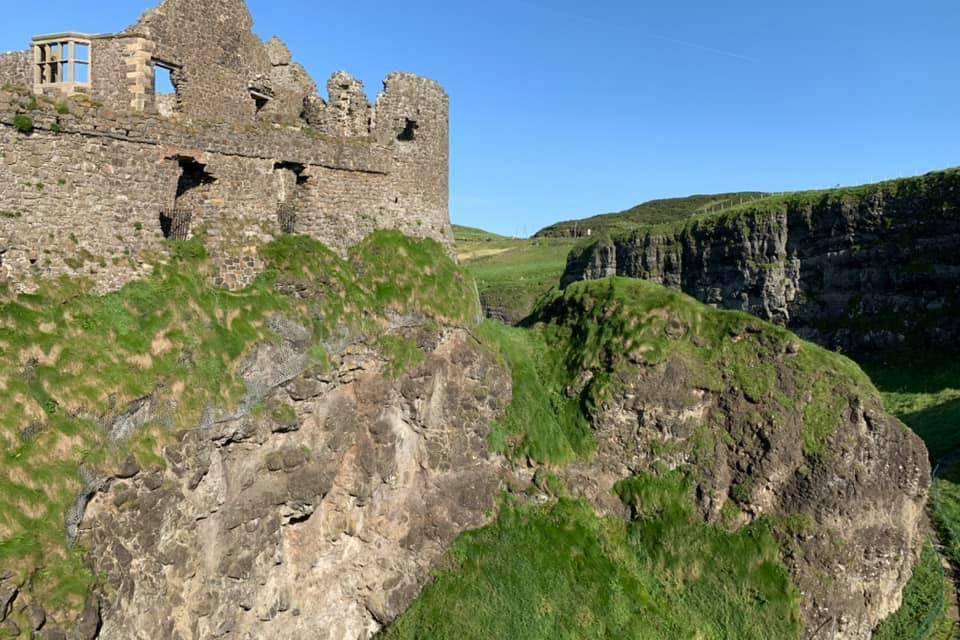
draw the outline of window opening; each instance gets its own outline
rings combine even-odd
[[[155,94],[159,96],[167,96],[176,94],[176,88],[173,81],[173,68],[154,61],[154,82]]]
[[[61,86],[89,85],[90,80],[91,47],[89,39],[71,35],[65,35],[51,38],[35,38],[33,43],[34,53],[34,84],[40,86],[56,85]]]
[[[257,113],[258,113],[264,108],[265,108],[273,96],[271,94],[264,90],[250,88],[250,95],[255,104]]]
[[[407,142],[415,140],[416,132],[419,127],[417,121],[409,119],[405,119],[405,127],[397,137],[399,141]]]
[[[182,157],[177,158],[181,170],[181,174],[178,180],[176,197],[179,198],[193,189],[216,182],[216,178],[206,171],[206,165],[199,162],[192,158]]]

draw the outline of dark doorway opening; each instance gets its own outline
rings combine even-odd
[[[298,206],[304,187],[310,178],[305,174],[306,166],[302,163],[283,161],[274,163],[274,171],[278,181],[278,198],[277,221],[283,233],[292,234],[296,232],[297,226],[297,217]]]

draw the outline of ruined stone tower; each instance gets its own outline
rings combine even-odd
[[[27,291],[37,278],[63,275],[89,277],[99,290],[111,290],[145,273],[149,259],[168,250],[164,238],[180,239],[201,233],[220,270],[219,283],[232,288],[246,285],[259,270],[257,247],[282,233],[306,233],[342,251],[376,229],[389,228],[451,244],[448,208],[448,97],[436,82],[405,73],[391,73],[375,103],[370,105],[361,83],[339,71],[328,82],[329,101],[318,96],[314,82],[278,38],[263,43],[252,33],[252,18],[243,0],[166,0],[122,33],[111,35],[57,34],[36,37],[29,50],[0,56],[0,280]],[[172,85],[172,94],[157,89]]]

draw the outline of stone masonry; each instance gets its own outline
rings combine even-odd
[[[252,18],[243,0],[167,0],[122,34],[103,36],[67,34],[37,37],[31,50],[0,55],[0,281],[21,292],[34,289],[39,278],[88,277],[99,291],[112,290],[149,272],[150,265],[168,251],[167,239],[202,235],[218,269],[217,282],[232,289],[248,284],[260,269],[257,247],[285,232],[308,234],[343,252],[376,229],[390,228],[453,245],[448,210],[448,97],[436,82],[405,73],[391,73],[374,105],[369,102],[361,83],[340,71],[328,83],[329,101],[318,96],[316,85],[279,39],[262,42],[252,33]],[[157,77],[168,71],[176,92],[171,96],[157,93]]]

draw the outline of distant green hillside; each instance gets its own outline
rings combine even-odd
[[[488,242],[504,240],[508,240],[508,238],[481,229],[457,225],[453,225],[454,238],[457,243],[466,242]]]
[[[613,232],[632,228],[637,225],[645,225],[658,224],[680,220],[699,214],[722,210],[767,195],[759,192],[738,192],[733,193],[710,195],[695,195],[687,197],[655,200],[644,203],[622,212],[599,215],[584,219],[556,223],[537,232],[534,237],[582,237]]]
[[[532,311],[537,301],[544,295],[557,287],[566,265],[566,258],[576,240],[565,238],[549,238],[527,239],[509,238],[473,228],[454,226],[454,230],[458,259],[476,280],[486,315],[512,323],[519,322]]]

